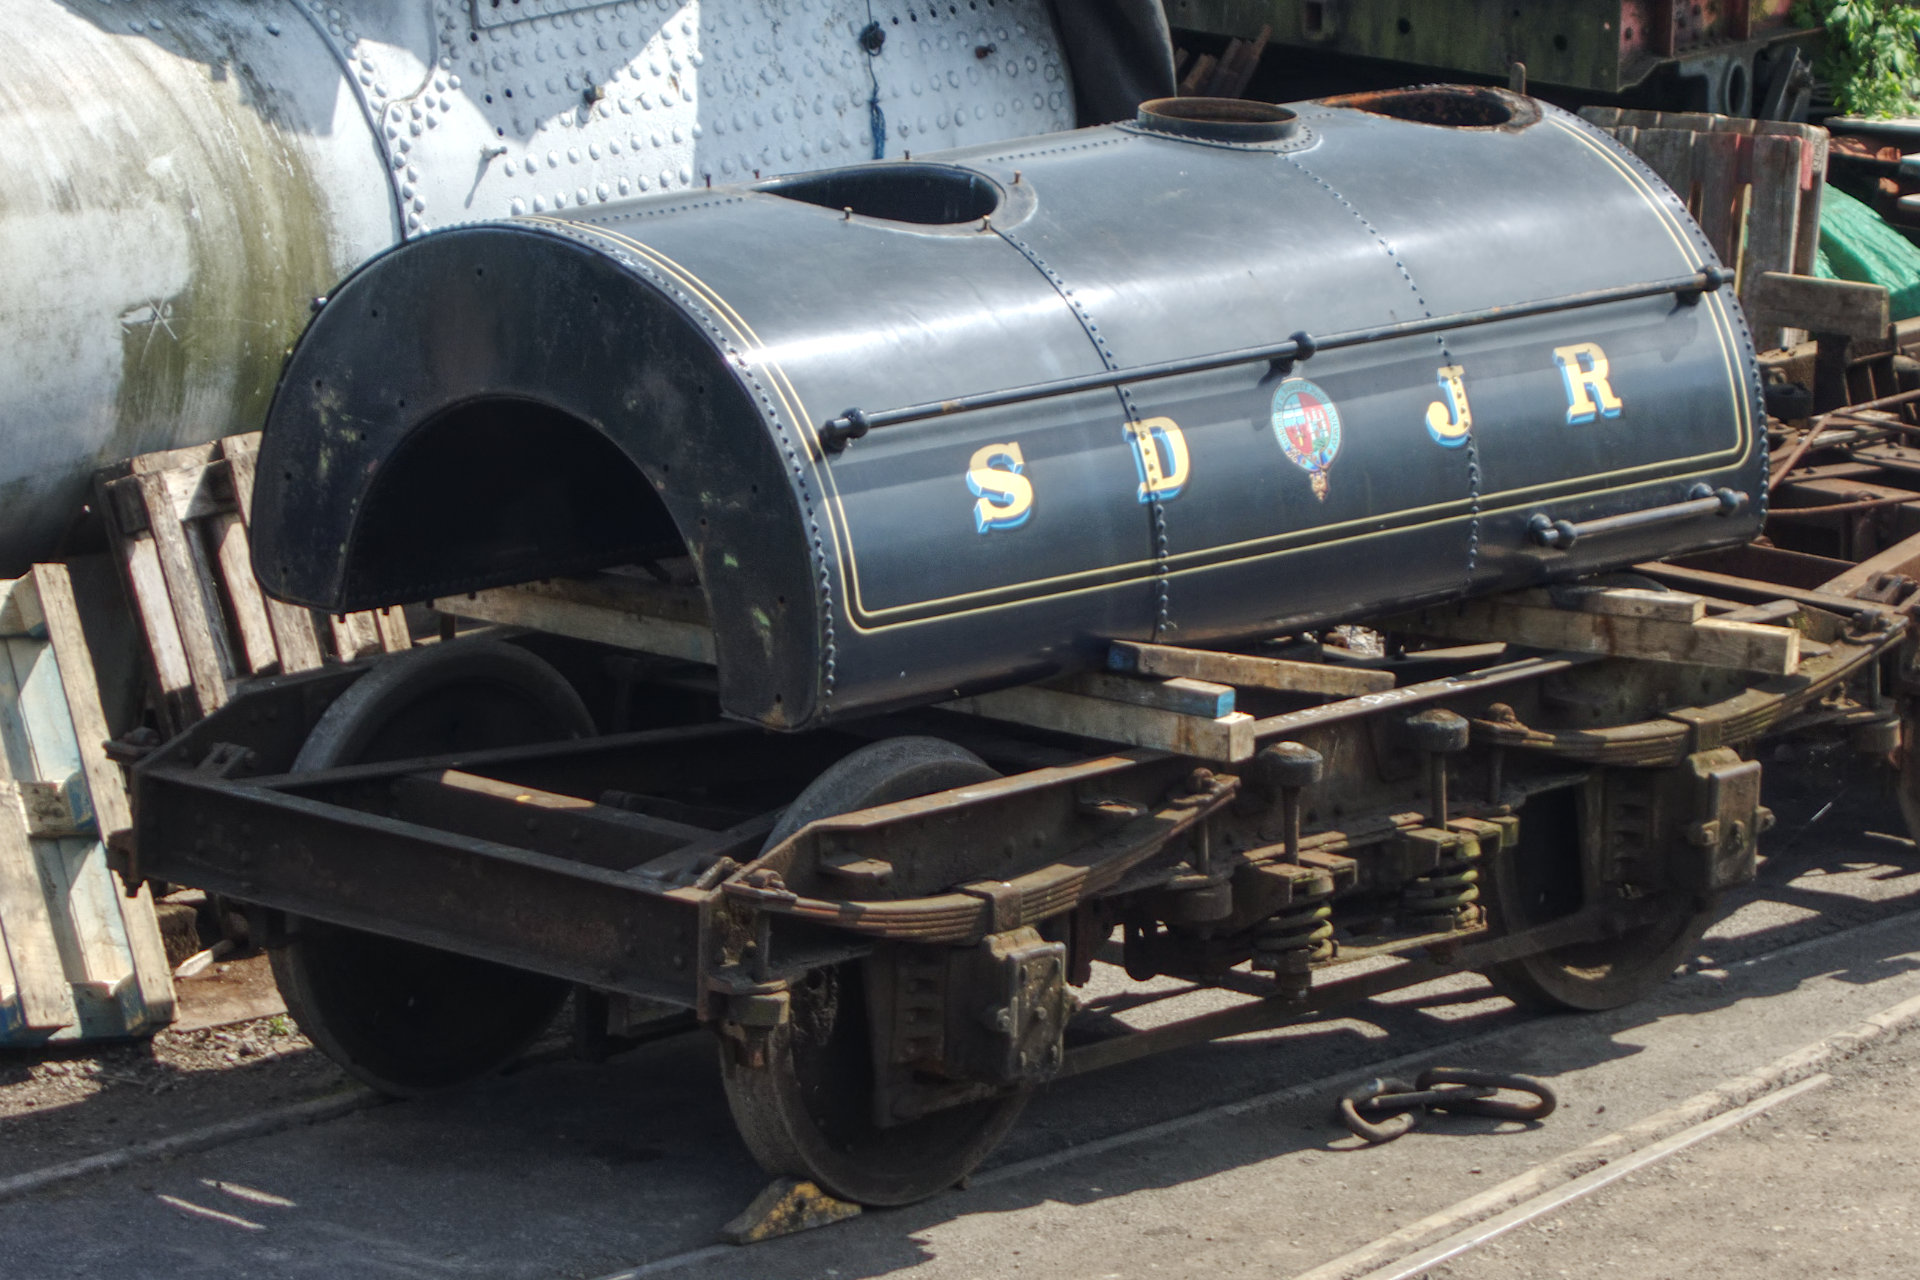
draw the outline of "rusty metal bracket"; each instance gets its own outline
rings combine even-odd
[[[999,882],[970,882],[938,895],[883,901],[855,901],[796,896],[762,867],[722,883],[721,891],[737,904],[800,918],[869,937],[924,943],[970,943],[1002,931],[1000,922],[1033,923],[1067,912],[1119,882],[1126,873],[1161,852],[1168,843],[1229,802],[1238,791],[1238,778],[1211,774],[1166,800],[1157,812],[1119,824],[1052,863]]]

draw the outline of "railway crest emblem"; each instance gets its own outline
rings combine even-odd
[[[1338,411],[1330,396],[1309,379],[1292,377],[1286,379],[1276,388],[1272,403],[1271,426],[1281,449],[1292,462],[1307,472],[1315,498],[1324,501],[1328,492],[1328,470],[1339,450],[1341,442],[1341,423]]]

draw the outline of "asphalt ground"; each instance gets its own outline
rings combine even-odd
[[[745,1250],[713,1246],[716,1231],[765,1183],[733,1132],[706,1037],[681,1036],[601,1064],[546,1062],[454,1094],[377,1108],[65,1184],[0,1203],[0,1273],[10,1277],[596,1277],[618,1275],[857,1277],[1295,1275],[1920,992],[1920,860],[1887,807],[1838,805],[1816,791],[1770,836],[1761,880],[1705,938],[1695,959],[1644,1003],[1604,1015],[1522,1015],[1474,977],[1455,978],[1374,1001],[1342,1017],[1201,1047],[1067,1081],[1043,1091],[1009,1141],[966,1190]],[[1517,1070],[1551,1079],[1563,1107],[1538,1126],[1445,1117],[1388,1146],[1366,1149],[1329,1122],[1338,1093],[1388,1061]],[[1612,1243],[1604,1233],[1588,1250],[1558,1264],[1572,1275],[1596,1274]],[[1753,1233],[1774,1224],[1736,1216],[1720,1233]],[[1740,1274],[1801,1275],[1787,1258]],[[1797,1151],[1769,1149],[1785,1166],[1772,1172],[1792,1182]]]

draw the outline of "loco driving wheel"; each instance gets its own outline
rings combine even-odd
[[[289,1011],[307,1037],[351,1075],[383,1093],[406,1097],[459,1083],[497,1069],[527,1045],[553,1019],[569,988],[559,980],[436,949],[304,918],[288,918],[288,944],[270,952],[273,972]],[[416,650],[381,663],[334,702],[313,729],[294,763],[295,772],[557,740],[594,733],[592,718],[571,686],[545,662],[511,645],[489,640],[461,640]]]
[[[1005,1137],[1026,1103],[1026,1093],[1018,1092],[952,1106],[883,1128],[872,1119],[876,1076],[867,995],[868,967],[890,963],[878,956],[814,972],[791,990],[789,1021],[772,1032],[757,1065],[747,1065],[726,1041],[721,1042],[722,1073],[732,1114],[749,1149],[766,1171],[809,1179],[837,1197],[879,1207],[911,1203],[948,1188],[973,1169]],[[816,819],[992,779],[998,774],[972,754],[936,738],[908,737],[879,742],[856,751],[825,771],[792,804],[768,841],[769,849]]]

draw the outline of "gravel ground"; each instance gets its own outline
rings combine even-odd
[[[1620,1182],[1429,1274],[1436,1280],[1534,1280],[1538,1277],[1633,1277],[1637,1280],[1736,1280],[1834,1275],[1908,1280],[1920,1272],[1920,1206],[1913,1195],[1920,1158],[1920,1033],[1908,1033],[1834,1069],[1834,1082]]]
[[[37,1053],[0,1051],[0,1177],[333,1092],[348,1085],[348,1077],[314,1049],[285,1014],[217,1026],[163,1031],[147,1041]],[[179,983],[183,1020],[193,1019],[196,991],[205,990],[210,1000],[226,1000],[232,982],[189,982]],[[263,956],[224,967],[231,973],[266,964]]]

